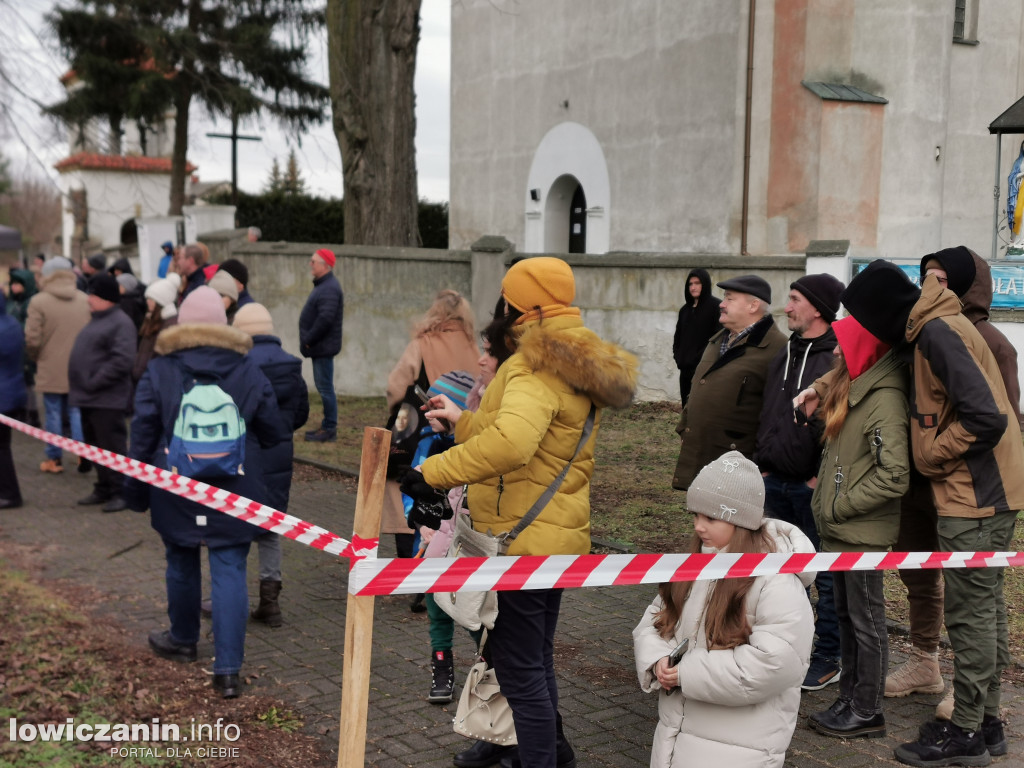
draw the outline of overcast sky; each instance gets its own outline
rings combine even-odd
[[[68,155],[64,135],[39,116],[38,103],[51,104],[62,98],[59,78],[67,68],[52,40],[40,35],[43,15],[56,5],[48,0],[0,0],[0,23],[5,31],[2,64],[10,82],[0,84],[0,93],[11,116],[3,130],[3,156],[10,159],[12,174],[18,176],[26,166],[40,174],[44,168],[54,178],[53,164]],[[450,0],[423,0],[416,75],[417,111],[417,163],[420,197],[435,201],[448,200],[450,27]],[[239,187],[246,192],[259,192],[265,184],[275,156],[284,170],[290,149],[294,148],[307,189],[315,195],[342,197],[342,176],[340,154],[328,117],[322,125],[301,136],[301,144],[268,119],[240,123],[240,134],[260,136],[262,141],[239,141],[238,150]],[[200,181],[231,180],[230,141],[206,137],[207,132],[230,133],[230,120],[211,121],[199,105],[193,104],[190,125],[189,160],[198,166]],[[327,85],[326,31],[311,42],[310,76]]]

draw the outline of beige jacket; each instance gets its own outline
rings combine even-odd
[[[79,333],[92,318],[86,294],[76,289],[76,279],[72,270],[59,270],[40,280],[40,292],[30,299],[25,329],[26,352],[28,357],[37,363],[36,391],[47,394],[65,394],[69,393],[68,364],[74,342]]]

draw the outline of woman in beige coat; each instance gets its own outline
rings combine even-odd
[[[800,686],[807,670],[814,629],[810,607],[804,592],[815,573],[706,581],[665,583],[633,632],[636,666],[642,690],[659,692],[659,720],[652,745],[651,768],[721,766],[731,768],[781,768],[796,724],[800,702]],[[814,552],[812,544],[798,528],[785,522],[763,517],[764,485],[757,466],[733,450],[703,468],[689,487],[687,506],[695,514],[693,552]],[[676,665],[671,665],[668,658],[684,639],[689,644]]]

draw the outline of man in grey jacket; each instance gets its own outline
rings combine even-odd
[[[126,417],[131,393],[131,373],[136,352],[137,340],[135,325],[120,307],[120,296],[116,278],[102,272],[93,277],[87,290],[92,318],[79,334],[71,351],[68,372],[70,389],[69,402],[80,409],[85,443],[123,455],[127,453]],[[96,464],[97,478],[92,493],[77,502],[81,505],[102,505],[103,512],[116,512],[127,508],[122,496],[123,476],[115,471]]]

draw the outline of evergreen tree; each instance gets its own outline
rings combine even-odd
[[[304,194],[306,186],[305,182],[301,177],[296,158],[295,151],[291,149],[288,159],[287,169],[282,186],[283,191],[289,194],[295,195]]]
[[[275,157],[272,163],[272,167],[266,184],[264,188],[266,193],[271,195],[281,193],[284,187],[284,181],[277,158]]]
[[[266,112],[299,132],[323,119],[328,93],[325,87],[305,77],[308,31],[323,23],[323,12],[309,0],[97,0],[78,0],[76,11],[104,19],[126,20],[117,29],[130,31],[138,60],[143,60],[141,50],[152,59],[151,68],[167,86],[163,92],[176,111],[169,214],[179,215],[184,201],[190,105],[196,99],[214,116],[245,116]],[[102,39],[94,35],[84,38],[81,47],[69,36],[69,58],[75,61],[79,50],[119,61],[125,60],[111,53],[109,44],[97,45]],[[108,87],[106,78],[90,73],[87,84],[98,90]],[[59,8],[53,15],[55,25],[69,12]]]

